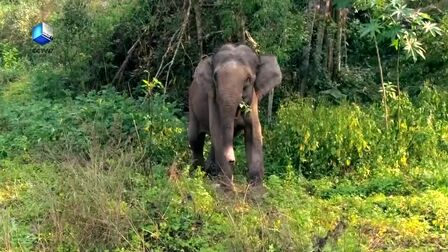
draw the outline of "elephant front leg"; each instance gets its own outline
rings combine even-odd
[[[261,126],[258,115],[258,104],[257,99],[253,99],[250,114],[246,115],[245,122],[245,127],[244,131],[245,135],[245,145],[246,157],[248,165],[249,171],[248,175],[249,179],[249,183],[256,186],[262,184],[264,173],[263,151],[262,132]]]
[[[245,139],[246,157],[248,165],[249,171],[248,175],[249,179],[249,183],[254,185],[258,185],[262,183],[264,172],[263,154],[261,134],[257,132],[262,130],[260,126],[256,127],[254,124],[254,126],[246,129],[245,132]],[[257,128],[260,127],[260,129]]]

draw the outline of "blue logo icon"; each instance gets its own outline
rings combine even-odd
[[[53,39],[53,35],[51,27],[47,24],[43,22],[38,24],[32,28],[32,40],[41,45],[44,45],[52,41]]]

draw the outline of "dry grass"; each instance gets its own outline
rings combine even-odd
[[[145,165],[135,160],[139,155],[135,153],[133,148],[124,147],[119,143],[112,143],[105,146],[93,144],[89,151],[87,158],[83,155],[67,155],[63,157],[58,157],[58,186],[56,190],[47,190],[46,197],[52,203],[46,221],[50,226],[51,233],[48,238],[41,241],[39,248],[43,250],[52,250],[61,246],[66,247],[75,247],[83,249],[108,249],[130,243],[128,239],[130,230],[135,230],[132,216],[139,213],[139,208],[129,204],[131,195],[131,177],[133,173]],[[74,244],[66,244],[69,240]]]

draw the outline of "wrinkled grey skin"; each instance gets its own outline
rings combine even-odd
[[[244,132],[246,156],[249,169],[248,177],[250,183],[256,186],[262,184],[264,170],[261,126],[258,114],[258,104],[262,97],[275,87],[281,84],[282,74],[275,56],[259,56],[251,49],[244,45],[225,44],[213,56],[203,58],[195,70],[192,83],[189,89],[189,121],[188,134],[190,147],[192,151],[193,165],[204,167],[203,147],[206,133],[210,135],[212,144],[209,161],[215,165],[205,167],[207,172],[213,174],[219,173],[221,177],[221,184],[233,189],[233,168],[235,161],[233,145],[234,138],[242,129]],[[243,102],[250,106],[249,112],[244,113],[239,105]]]

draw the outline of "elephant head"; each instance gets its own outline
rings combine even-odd
[[[234,137],[240,129],[244,129],[247,162],[249,166],[249,177],[252,183],[257,184],[261,182],[264,173],[261,127],[258,116],[258,103],[268,92],[281,83],[282,77],[281,71],[275,56],[259,56],[251,49],[244,45],[237,46],[229,44],[223,46],[211,57],[207,57],[198,64],[193,77],[193,82],[189,91],[190,112],[189,131],[190,145],[193,152],[193,159],[202,160],[203,137],[201,134],[208,133],[211,137],[214,156],[211,157],[224,175],[224,182],[232,184],[233,179],[232,170],[235,159],[233,144]],[[241,104],[245,104],[251,108],[247,111],[241,111]]]

